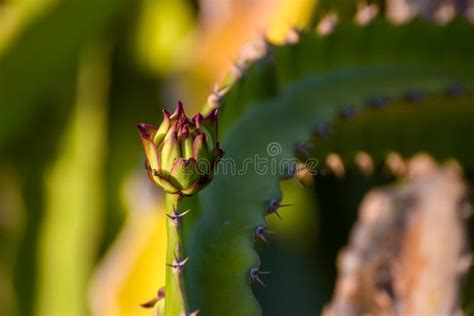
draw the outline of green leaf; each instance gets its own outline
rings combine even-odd
[[[19,37],[13,45],[6,49],[0,58],[0,149],[4,147],[8,141],[12,137],[28,122],[39,107],[39,100],[67,73],[74,70],[79,53],[85,42],[100,34],[110,22],[112,17],[117,16],[126,1],[120,0],[101,0],[93,2],[85,1],[61,1],[52,9],[31,24]]]

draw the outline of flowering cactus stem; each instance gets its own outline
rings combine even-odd
[[[137,125],[146,156],[145,167],[150,180],[166,192],[167,214],[168,218],[167,222],[166,287],[165,316],[194,315],[187,308],[187,304],[185,292],[184,275],[189,259],[186,253],[185,240],[199,213],[196,194],[212,180],[217,163],[224,153],[219,147],[217,136],[217,110],[213,110],[205,117],[199,113],[191,119],[186,116],[182,102],[178,102],[175,112],[171,114],[163,110],[163,122],[157,127],[143,123]]]

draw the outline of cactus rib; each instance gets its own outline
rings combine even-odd
[[[308,156],[323,161],[325,157],[331,153],[335,153],[340,156],[345,166],[353,167],[355,163],[354,159],[358,153],[364,152],[370,157],[376,165],[381,165],[390,152],[397,152],[403,157],[410,157],[421,151],[430,153],[437,160],[455,159],[468,171],[474,170],[474,157],[471,149],[463,145],[464,137],[470,133],[474,119],[474,93],[467,90],[464,96],[452,96],[443,92],[428,96],[424,100],[415,102],[403,99],[392,101],[390,105],[382,110],[370,110],[363,111],[357,116],[351,119],[336,119],[332,124],[332,132],[324,139],[314,135],[310,141],[312,145]],[[392,132],[398,129],[398,133]]]
[[[225,137],[231,126],[248,111],[261,104],[263,100],[269,100],[280,96],[294,86],[300,86],[301,79],[316,74],[323,74],[335,70],[353,66],[398,65],[428,66],[456,73],[460,80],[474,70],[474,65],[464,61],[474,54],[474,26],[459,17],[444,26],[435,25],[419,18],[407,24],[397,26],[378,16],[370,23],[363,26],[357,25],[351,20],[341,20],[331,34],[322,36],[311,31],[300,32],[299,43],[271,46],[267,55],[251,64],[240,79],[226,80],[233,84],[223,96],[220,111],[220,136]],[[375,90],[372,95],[376,101],[383,104],[383,99],[377,97]],[[206,108],[214,108],[208,104]]]

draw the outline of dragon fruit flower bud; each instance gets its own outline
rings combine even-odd
[[[217,110],[212,111],[206,118],[197,113],[191,121],[186,115],[182,103],[178,102],[175,112],[171,115],[163,109],[164,120],[159,127],[142,123],[137,125],[146,156],[145,164],[149,178],[156,184],[163,188],[167,193],[184,195],[192,195],[202,189],[211,181],[218,162],[224,153],[219,147],[217,136]]]

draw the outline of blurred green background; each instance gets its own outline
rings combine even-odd
[[[290,27],[308,26],[315,7],[315,0],[264,0],[260,1],[216,0],[187,1],[178,0],[0,0],[0,315],[149,315],[150,311],[140,308],[138,304],[150,299],[164,282],[165,233],[161,191],[148,183],[143,167],[144,156],[134,124],[139,122],[158,123],[161,119],[161,107],[173,108],[177,100],[182,100],[190,113],[199,111],[216,83],[220,83],[236,58],[242,45],[265,34],[273,41],[282,42]]]

